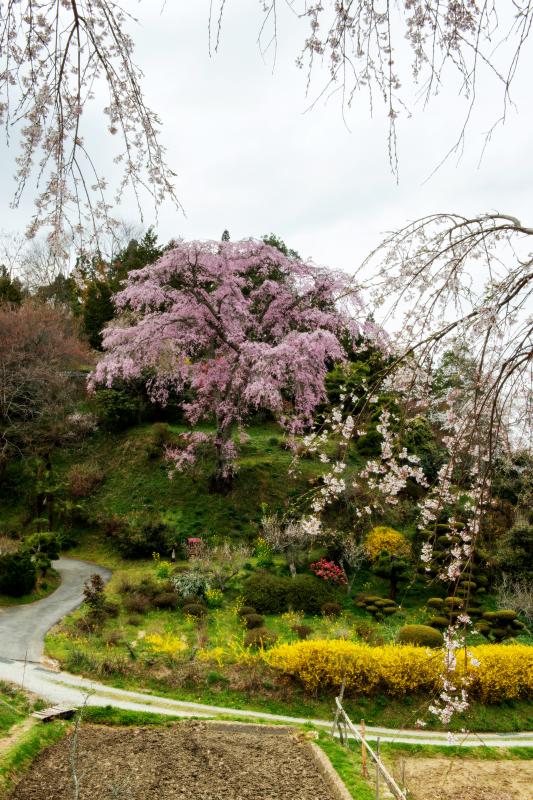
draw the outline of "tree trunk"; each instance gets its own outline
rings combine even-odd
[[[231,488],[234,476],[234,467],[231,461],[228,457],[227,446],[231,439],[232,431],[232,426],[218,422],[214,445],[215,447],[215,471],[210,482],[210,487],[212,491],[219,493],[225,493]]]

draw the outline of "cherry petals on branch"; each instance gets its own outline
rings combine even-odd
[[[19,153],[16,159],[14,206],[18,205],[31,180],[36,183],[35,213],[26,231],[32,237],[42,228],[47,228],[53,252],[60,253],[69,237],[81,238],[87,227],[95,233],[103,228],[112,232],[114,221],[109,217],[113,200],[108,196],[108,182],[82,123],[88,104],[96,104],[101,87],[107,88],[108,97],[103,110],[109,135],[117,135],[119,146],[115,161],[123,170],[113,198],[117,204],[128,186],[132,189],[141,211],[142,193],[146,192],[157,206],[167,197],[177,204],[173,183],[174,175],[166,164],[164,150],[159,141],[159,118],[146,105],[141,84],[142,74],[133,61],[133,41],[127,30],[135,21],[115,0],[4,0],[0,5],[0,124],[5,127],[7,140],[18,138]]]

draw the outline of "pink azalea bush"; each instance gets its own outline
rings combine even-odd
[[[318,561],[310,565],[311,571],[318,577],[329,583],[334,583],[340,585],[347,585],[347,580],[344,570],[333,562],[323,558]]]

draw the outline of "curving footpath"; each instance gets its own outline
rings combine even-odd
[[[44,698],[51,704],[103,706],[108,705],[127,710],[149,712],[179,717],[211,718],[219,715],[290,724],[311,723],[318,727],[331,729],[331,721],[295,717],[174,700],[151,694],[123,690],[64,672],[48,669],[38,663],[43,651],[44,637],[49,628],[82,602],[82,582],[97,571],[105,581],[111,576],[109,571],[88,563],[69,559],[60,559],[54,565],[61,574],[62,584],[52,595],[33,604],[0,610],[0,680],[10,681]],[[458,741],[448,741],[448,733],[416,730],[398,730],[380,727],[366,726],[367,739],[410,744],[435,745],[459,744],[465,746],[518,747],[533,747],[533,732],[501,734],[493,733],[458,735]]]

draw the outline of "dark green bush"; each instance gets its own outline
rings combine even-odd
[[[274,645],[277,639],[275,634],[270,632],[265,628],[259,627],[261,628],[255,628],[247,632],[244,641],[245,647],[257,648],[261,647],[265,649]]]
[[[320,613],[323,605],[331,601],[332,597],[332,592],[330,588],[324,581],[311,575],[302,574],[288,580],[287,589],[287,604],[294,610],[299,610],[310,615],[316,615]]]
[[[116,548],[126,559],[137,559],[149,557],[155,552],[162,553],[169,552],[170,533],[167,525],[159,520],[148,520],[129,525],[120,520],[106,530]]]
[[[36,580],[36,569],[29,552],[18,552],[11,554],[6,554],[0,557],[0,594],[3,594],[14,597],[20,597],[31,592],[35,588]]]
[[[252,613],[246,615],[242,617],[246,625],[247,629],[259,628],[264,626],[264,618],[261,614]]]
[[[429,598],[427,601],[426,605],[430,607],[440,609],[444,604],[444,600],[441,598]]]
[[[265,613],[280,613],[286,610],[287,606],[287,588],[289,579],[271,574],[267,572],[256,572],[249,577],[243,584],[243,592],[248,604],[254,607],[258,612]]]
[[[102,388],[95,391],[94,400],[100,427],[110,431],[120,431],[139,423],[145,407],[145,399],[135,388]]]
[[[156,459],[163,455],[166,446],[171,444],[173,440],[172,431],[167,423],[155,423],[150,430],[150,435],[146,447],[146,452],[149,459]]]
[[[399,631],[397,639],[399,643],[419,645],[427,647],[441,647],[443,644],[443,636],[439,631],[432,627],[424,625],[405,625]]]

